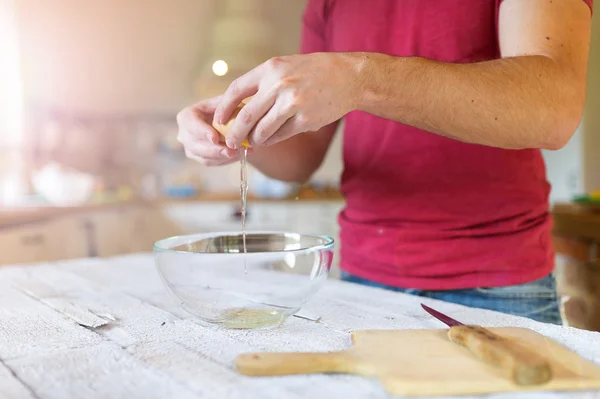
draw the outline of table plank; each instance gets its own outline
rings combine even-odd
[[[12,287],[3,284],[0,288],[0,345],[0,359],[5,361],[20,357],[42,354],[49,354],[69,349],[93,346],[103,341],[102,337],[77,325],[77,324],[60,314]]]
[[[134,397],[155,399],[170,398],[195,399],[199,397],[167,376],[149,369],[117,345],[106,342],[95,346],[67,350],[52,354],[43,354],[15,359],[7,362],[8,366],[25,382],[32,387],[40,398],[48,399],[93,398],[129,399]]]
[[[219,343],[212,344],[203,338],[196,337],[184,344],[177,342],[157,342],[146,345],[136,345],[132,348],[139,357],[144,358],[176,380],[185,384],[203,397],[218,398],[270,398],[277,399],[282,398],[333,397],[351,397],[358,394],[359,397],[382,398],[389,397],[377,383],[357,377],[349,376],[328,376],[318,375],[281,378],[272,377],[258,378],[243,377],[232,369],[223,370],[212,361],[199,361],[199,357],[204,359],[205,353],[202,349],[209,345],[218,347]],[[223,350],[224,354],[230,350]]]
[[[13,375],[12,371],[1,362],[0,363],[0,398],[5,399],[36,399],[36,396],[30,391],[28,387],[23,384],[17,377]]]
[[[29,277],[15,281],[21,291],[33,298],[38,300],[60,313],[70,318],[78,324],[87,327],[96,328],[108,323],[108,320],[97,315],[87,309],[79,307],[68,300],[64,298],[58,297],[59,293],[55,291],[52,287],[37,279]],[[103,314],[110,320],[111,315]]]

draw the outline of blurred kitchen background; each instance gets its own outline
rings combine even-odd
[[[96,2],[76,0],[0,0],[0,265],[63,260],[86,257],[106,257],[152,250],[153,241],[175,234],[210,231],[239,230],[239,165],[209,169],[186,159],[178,142],[175,117],[178,111],[196,100],[222,93],[231,79],[273,56],[298,52],[304,0],[109,0]],[[589,70],[588,99],[582,124],[566,149],[544,153],[551,184],[558,271],[571,325],[600,330],[600,167],[600,18],[596,12]],[[297,186],[271,180],[256,171],[250,170],[248,229],[270,229],[327,234],[337,238],[337,214],[345,204],[337,188],[342,167],[340,133],[323,164],[308,184]],[[332,276],[338,276],[336,257]]]

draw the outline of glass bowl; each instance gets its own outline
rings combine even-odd
[[[279,324],[299,310],[320,288],[327,277],[332,263],[334,240],[327,236],[283,232],[251,231],[246,233],[244,253],[244,240],[241,232],[221,232],[178,236],[164,239],[154,243],[154,256],[158,271],[167,289],[185,310],[204,321],[221,325],[230,328],[257,328]]]

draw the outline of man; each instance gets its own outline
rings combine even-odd
[[[340,119],[345,118],[344,165],[341,187],[347,203],[339,218],[341,229],[341,267],[346,280],[529,317],[543,322],[562,323],[552,271],[554,255],[550,237],[551,221],[548,210],[549,188],[540,149],[558,150],[567,143],[580,122],[584,106],[592,6],[592,0],[309,0],[303,17],[302,54],[274,58],[235,80],[222,96],[202,101],[178,114],[180,137],[188,156],[210,166],[237,161],[239,144],[247,137],[253,148],[249,161],[266,175],[286,181],[305,182],[322,162]],[[211,121],[226,122],[239,102],[252,97],[236,118],[225,145],[219,143]]]

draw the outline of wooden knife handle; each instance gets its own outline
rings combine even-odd
[[[498,335],[487,329],[477,326],[460,325],[451,327],[448,333],[450,340],[467,348],[476,356],[487,363],[503,369],[510,374],[515,383],[522,385],[535,385],[545,383],[553,377],[550,365],[545,359],[510,339]]]
[[[332,352],[328,353],[265,353],[243,354],[237,357],[235,364],[237,370],[244,375],[253,376],[273,376],[302,374],[345,372],[348,368],[350,359],[342,352]]]

